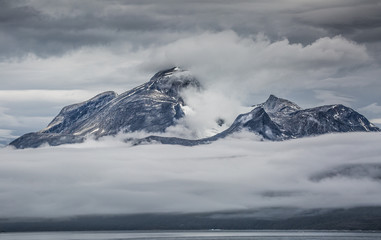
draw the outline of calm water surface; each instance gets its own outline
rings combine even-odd
[[[0,233],[0,240],[112,240],[135,239],[145,239],[150,240],[154,239],[187,240],[194,240],[198,239],[211,240],[219,239],[228,240],[244,240],[249,239],[262,240],[290,240],[294,239],[299,240],[354,240],[374,240],[381,239],[381,232],[342,231],[112,231],[108,232],[47,232],[25,233]]]

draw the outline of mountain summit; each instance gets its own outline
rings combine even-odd
[[[266,138],[273,140],[283,140],[293,138],[298,138],[308,136],[318,135],[327,133],[342,132],[361,132],[379,131],[381,130],[371,123],[362,115],[350,108],[340,104],[322,106],[313,108],[305,109],[300,108],[298,105],[290,101],[271,95],[270,96],[267,101],[254,107],[257,108],[262,108],[268,115],[271,120],[278,128],[270,128],[277,133],[278,129],[282,132],[282,135],[270,136],[263,136]]]
[[[288,100],[276,97],[276,96],[271,94],[267,100],[263,103],[259,105],[264,108],[264,110],[268,113],[278,113],[276,112],[287,113],[293,112],[295,111],[303,109],[296,104]]]
[[[143,131],[153,133],[164,132],[167,128],[176,124],[178,119],[182,118],[185,114],[183,108],[186,104],[181,95],[183,90],[190,88],[201,89],[201,84],[191,73],[176,66],[156,73],[149,81],[131,90],[118,95],[114,92],[110,91],[102,93],[84,102],[64,107],[46,128],[40,131],[26,134],[10,143],[13,147],[20,148],[38,147],[43,144],[48,144],[53,146],[70,143],[79,143],[84,141],[86,137],[91,136],[95,138],[125,132]],[[197,140],[190,140],[173,137],[166,137],[152,136],[142,139],[132,139],[136,145],[142,142],[156,141],[169,144],[194,145],[208,143],[238,132],[246,130],[268,140],[277,141],[336,132],[379,131],[381,130],[372,124],[363,116],[352,109],[339,104],[322,106],[308,109],[303,109],[291,101],[271,95],[263,104],[254,105],[250,112],[239,115],[228,129],[211,137]]]

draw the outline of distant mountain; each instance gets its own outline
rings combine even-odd
[[[46,128],[38,132],[25,134],[9,144],[19,148],[38,147],[45,143],[54,146],[69,143],[81,143],[88,135],[97,138],[108,135],[114,135],[120,132],[132,132],[142,130],[153,133],[164,132],[167,127],[176,125],[176,120],[182,118],[185,114],[182,109],[185,104],[181,96],[181,91],[189,87],[201,89],[200,82],[187,71],[175,67],[157,73],[146,83],[120,95],[113,92],[104,92],[85,102],[64,107],[61,111]],[[239,115],[228,129],[212,137],[195,140],[191,140],[173,137],[150,136],[142,139],[125,139],[134,144],[140,144],[146,142],[159,142],[165,144],[176,144],[190,146],[209,143],[241,131],[246,130],[259,136],[263,139],[277,141],[338,132],[376,132],[380,130],[362,115],[352,109],[340,104],[323,106],[307,109],[303,109],[293,102],[272,95],[262,104],[254,105],[250,112]]]

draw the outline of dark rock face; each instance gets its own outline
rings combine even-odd
[[[41,131],[41,133],[59,133],[70,134],[75,132],[75,130],[79,128],[79,126],[88,120],[90,116],[97,112],[104,106],[112,100],[117,97],[117,93],[109,91],[111,92],[105,92],[100,94],[85,102],[80,103],[71,105],[64,107],[61,111],[46,128]]]
[[[265,110],[261,107],[255,107],[250,113],[244,114],[239,115],[230,127],[219,135],[224,137],[235,132],[242,131],[240,130],[246,129],[251,132],[254,132],[262,136],[266,139],[272,140],[277,139],[282,137],[282,132],[279,128],[271,119]]]
[[[13,146],[20,149],[27,148],[36,148],[41,146],[45,144],[49,144],[51,146],[56,146],[64,144],[69,144],[80,143],[84,141],[85,140],[85,136],[78,136],[70,134],[45,133],[39,132],[36,132],[32,133],[26,133],[9,144]]]
[[[278,98],[272,95],[271,95],[267,101],[259,106],[262,106],[269,115],[271,119],[281,130],[283,134],[280,139],[275,137],[273,140],[280,140],[292,138],[297,138],[322,134],[340,132],[364,132],[379,131],[381,130],[372,124],[362,115],[350,108],[340,104],[336,105],[329,105],[306,109],[302,109],[296,104],[284,99]]]
[[[121,131],[128,132],[143,130],[149,132],[163,132],[166,128],[175,124],[176,120],[184,116],[181,106],[185,104],[181,96],[181,91],[188,87],[201,88],[200,83],[187,71],[174,67],[157,73],[146,83],[122,94],[118,95],[113,92],[104,92],[85,102],[64,107],[61,111],[45,129],[35,133],[29,133],[24,135],[9,144],[19,148],[37,147],[45,143],[53,146],[62,144],[82,142],[86,136],[92,135],[96,138],[108,135],[114,135]]]

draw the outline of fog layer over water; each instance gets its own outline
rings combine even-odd
[[[279,207],[324,208],[380,205],[381,193],[381,145],[381,133],[356,133],[332,134],[316,137],[279,142],[261,142],[251,134],[242,134],[207,145],[189,147],[157,144],[134,146],[124,143],[118,138],[109,137],[97,142],[90,140],[82,144],[34,149],[17,150],[6,148],[0,150],[0,217],[31,217],[50,216],[54,217],[87,214],[115,214],[161,212],[197,212],[227,210],[242,210],[266,207]]]
[[[211,240],[224,239],[228,240],[241,239],[255,239],[259,240],[263,239],[270,240],[291,240],[296,238],[301,240],[306,239],[312,239],[317,240],[321,239],[328,240],[332,239],[359,240],[372,240],[381,237],[381,233],[377,232],[353,232],[343,231],[339,232],[319,231],[238,231],[159,231],[161,232],[150,231],[142,232],[136,231],[122,232],[117,231],[115,232],[68,232],[36,233],[17,233],[3,234],[2,237],[6,240],[37,240],[46,239],[69,240],[85,240],[89,239],[108,240],[131,239],[181,239],[185,240],[192,239],[206,239]]]

